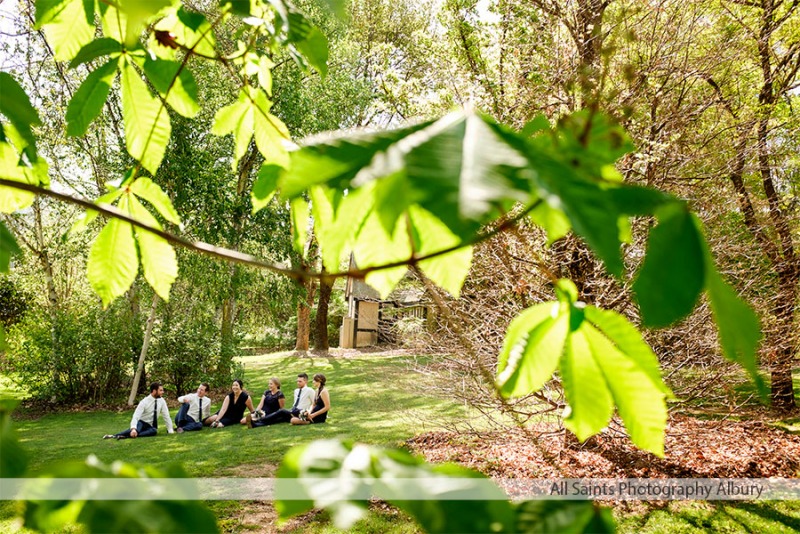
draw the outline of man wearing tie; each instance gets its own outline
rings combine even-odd
[[[179,397],[178,400],[182,404],[175,418],[175,422],[178,433],[201,430],[205,421],[210,415],[210,411],[211,399],[206,396],[210,386],[206,383],[201,383],[196,392]]]
[[[109,434],[103,436],[103,439],[120,439],[155,436],[157,434],[158,418],[159,414],[166,423],[168,433],[174,433],[166,401],[162,398],[164,390],[160,383],[156,382],[150,385],[150,394],[140,401],[133,415],[129,429],[113,435]]]
[[[305,372],[297,375],[297,388],[294,392],[294,400],[291,410],[281,409],[261,419],[260,426],[266,426],[278,423],[287,423],[291,421],[292,416],[298,417],[303,410],[307,410],[313,406],[315,394],[313,388],[307,386],[308,376]]]

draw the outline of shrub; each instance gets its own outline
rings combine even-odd
[[[172,309],[171,305],[166,305],[161,319],[154,330],[148,358],[150,362],[148,367],[150,376],[154,379],[162,381],[167,389],[174,389],[178,395],[193,390],[200,381],[210,381],[216,383],[228,381],[233,369],[216,369],[221,348],[219,327],[210,312],[204,311],[202,305],[191,309],[192,313],[179,312]]]
[[[124,301],[118,301],[105,311],[96,306],[83,310],[70,310],[53,312],[38,308],[29,311],[20,322],[9,329],[6,365],[14,379],[28,390],[33,398],[58,403],[92,402],[97,403],[112,401],[120,397],[131,376],[134,362],[138,357],[141,345],[141,326]]]
[[[6,327],[13,325],[21,320],[29,306],[30,297],[25,292],[21,291],[11,278],[7,276],[0,276],[0,322]]]

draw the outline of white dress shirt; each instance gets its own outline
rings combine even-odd
[[[313,388],[306,386],[301,389],[299,388],[295,389],[294,394],[294,399],[297,400],[299,395],[299,400],[296,405],[293,401],[292,408],[296,407],[297,409],[301,411],[310,409],[313,406],[315,395]]]
[[[187,414],[197,422],[201,422],[210,416],[211,403],[211,399],[207,396],[202,397],[202,414],[199,413],[200,407],[199,401],[200,397],[195,393],[191,393],[177,398],[179,402],[184,403],[187,398],[189,401],[189,409]]]
[[[140,401],[134,413],[131,421],[130,428],[135,429],[140,420],[152,425],[154,418],[154,411],[157,402],[159,414],[166,424],[168,433],[173,433],[173,427],[168,408],[165,399],[161,398],[156,399],[151,394]]]

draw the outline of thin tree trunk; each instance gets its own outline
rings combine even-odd
[[[146,358],[151,338],[152,330],[155,319],[158,301],[158,296],[154,294],[149,317],[147,322],[146,329],[136,371],[128,400],[128,404],[129,406],[133,405],[141,378],[144,367],[144,363]]]
[[[37,243],[36,255],[41,265],[44,275],[48,298],[48,309],[50,317],[50,331],[52,352],[51,356],[53,363],[53,381],[57,386],[61,383],[60,363],[57,333],[58,313],[58,296],[54,279],[53,268],[44,234],[44,228],[41,210],[41,197],[37,197],[33,204],[35,236]],[[51,402],[58,400],[53,395]]]
[[[320,281],[319,292],[319,296],[317,304],[315,345],[315,349],[319,351],[328,351],[330,347],[328,335],[328,316],[329,304],[333,286],[333,280],[328,278],[322,278]]]
[[[310,279],[303,284],[306,291],[305,298],[300,300],[298,304],[297,317],[298,321],[297,332],[297,336],[295,350],[300,351],[308,351],[309,347],[310,327],[310,313],[314,300],[314,293],[317,285],[313,279]]]
[[[751,125],[744,123],[739,125],[739,139],[736,145],[736,156],[730,177],[737,196],[746,227],[759,243],[760,249],[778,275],[778,289],[770,315],[774,318],[774,326],[768,334],[765,345],[768,349],[765,363],[769,366],[771,377],[771,396],[773,408],[780,411],[794,409],[796,405],[793,388],[792,369],[797,346],[796,307],[800,278],[800,258],[793,245],[789,221],[780,206],[780,200],[776,191],[771,166],[768,140],[770,113],[776,98],[773,88],[770,59],[768,17],[762,37],[759,42],[759,51],[764,82],[758,96],[762,115],[757,119],[756,140],[758,166],[764,192],[767,199],[772,232],[767,232],[759,221],[744,182],[748,140]],[[735,120],[739,120],[739,116],[714,80],[708,79],[725,108]]]
[[[220,379],[230,379],[227,375],[230,371],[230,363],[235,354],[234,347],[234,326],[237,306],[236,295],[236,288],[238,272],[238,267],[234,265],[231,268],[231,276],[228,296],[222,301],[222,308],[221,327],[220,331],[221,337],[220,355],[217,367],[217,371]]]
[[[797,345],[797,335],[795,323],[796,307],[795,303],[798,296],[798,277],[789,273],[779,274],[779,293],[772,310],[777,320],[778,326],[773,339],[769,342],[773,349],[771,365],[771,398],[773,408],[779,411],[790,411],[797,407],[794,393],[792,372],[795,361],[794,357]]]

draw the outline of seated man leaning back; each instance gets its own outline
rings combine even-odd
[[[178,433],[201,430],[204,424],[211,424],[205,421],[210,417],[211,400],[208,396],[209,386],[207,383],[201,383],[195,393],[191,393],[177,398],[181,406],[175,418],[175,422]]]
[[[162,398],[164,390],[162,384],[155,382],[150,385],[150,394],[140,401],[132,417],[129,429],[115,434],[105,434],[102,439],[120,439],[155,436],[157,434],[158,420],[158,416],[161,416],[166,425],[168,433],[173,434],[173,429],[166,401]]]

